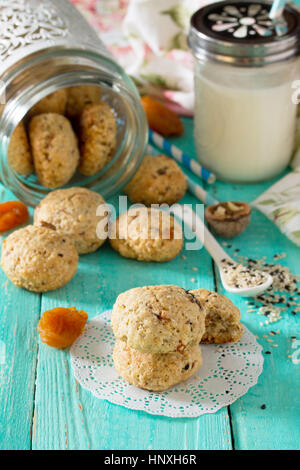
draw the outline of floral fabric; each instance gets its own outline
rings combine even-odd
[[[186,40],[190,17],[192,13],[213,0],[74,0],[70,0],[80,10],[90,23],[98,32],[104,42],[129,75],[133,78],[141,91],[151,95],[165,102],[176,112],[192,116],[194,102],[193,79],[193,61],[192,56],[188,49]]]
[[[291,172],[281,179],[255,200],[252,204],[255,207],[265,214],[270,220],[274,222],[285,235],[293,242],[300,247],[300,167]]]
[[[98,31],[101,38],[125,70],[136,82],[141,92],[149,94],[163,101],[176,112],[192,116],[194,103],[193,76],[193,58],[187,46],[187,33],[191,15],[198,9],[207,4],[213,3],[213,0],[70,0],[83,14],[94,28]],[[300,0],[295,0],[296,3],[300,4]]]
[[[192,56],[187,46],[187,34],[190,17],[196,10],[207,4],[213,3],[213,0],[70,0],[81,12],[98,32],[104,42],[127,73],[134,78],[141,92],[149,94],[163,101],[176,112],[181,114],[192,115],[194,102],[193,79],[193,61]],[[296,4],[300,5],[300,0],[295,0]]]

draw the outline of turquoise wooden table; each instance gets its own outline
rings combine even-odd
[[[69,352],[50,348],[40,342],[36,329],[41,313],[57,306],[74,306],[86,310],[91,318],[112,307],[118,294],[132,287],[155,284],[176,284],[186,288],[202,287],[224,293],[212,261],[206,250],[184,252],[171,262],[159,264],[148,264],[122,258],[106,244],[94,254],[81,257],[78,273],[70,284],[59,290],[41,295],[27,292],[12,285],[0,268],[0,347],[0,449],[141,449],[164,450],[185,449],[300,449],[299,391],[300,365],[293,363],[289,357],[294,352],[291,337],[296,336],[300,340],[300,326],[298,317],[286,312],[278,323],[267,325],[263,324],[261,315],[247,313],[246,299],[230,296],[241,310],[243,323],[256,335],[264,350],[264,369],[258,383],[232,405],[215,413],[187,419],[172,419],[129,410],[94,397],[75,381],[71,370]],[[279,232],[277,228],[261,214],[254,210],[251,224],[245,233],[234,239],[231,250],[239,249],[241,255],[259,259],[265,254],[271,263],[275,254],[285,252],[288,256],[280,262],[289,266],[292,272],[300,274],[300,250]],[[219,199],[252,201],[272,183],[243,186],[219,182],[210,189]],[[190,153],[194,151],[192,135],[192,120],[185,119],[185,135],[176,141],[180,147]],[[273,329],[281,331],[276,337],[277,348],[272,348],[266,338]],[[13,197],[1,187],[0,195],[1,202]],[[193,203],[200,202],[188,193],[183,202]],[[273,354],[265,354],[271,348]]]

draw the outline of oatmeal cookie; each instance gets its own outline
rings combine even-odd
[[[88,176],[93,175],[100,171],[108,162],[111,158],[116,146],[116,121],[111,109],[106,103],[102,102],[96,104],[86,105],[80,117],[79,123],[80,151],[81,158],[80,159],[79,171],[83,174]]]
[[[104,242],[107,237],[107,217],[103,210],[101,215],[97,216],[97,208],[102,205],[106,206],[105,202],[101,195],[85,188],[75,187],[66,189],[56,190],[48,194],[40,203],[36,208],[34,214],[34,224],[51,228],[55,230],[60,234],[69,236],[72,240],[79,254],[90,253],[97,250]]]
[[[30,122],[29,127],[29,133],[35,169],[39,180],[42,185],[51,188],[56,188],[67,184],[74,174],[76,170],[79,160],[79,153],[76,136],[68,119],[61,115],[53,113],[36,115]]]
[[[203,289],[198,289],[190,291],[199,301],[202,305],[206,314],[205,327],[205,332],[201,341],[203,343],[221,343],[234,342],[239,340],[243,333],[243,327],[240,321],[240,311],[228,298],[220,294]]]
[[[31,174],[33,171],[33,166],[32,157],[28,140],[26,131],[23,122],[20,122],[14,131],[11,137],[8,152],[8,163],[18,174],[25,175]]]
[[[187,188],[187,183],[185,175],[175,161],[165,155],[159,155],[155,156],[145,156],[137,172],[133,178],[124,189],[124,191],[132,202],[145,204],[147,206],[154,204],[160,204],[165,203],[171,205],[177,202],[185,195]]]
[[[176,257],[183,247],[183,235],[181,227],[174,218],[168,213],[160,210],[147,208],[133,208],[120,216],[112,225],[110,233],[110,240],[111,246],[123,256],[129,258],[134,258],[141,261],[152,261],[161,262],[170,260]]]
[[[144,389],[156,391],[166,390],[172,386],[189,378],[201,367],[202,363],[201,347],[197,344],[186,348],[182,353],[178,352],[173,352],[165,354],[158,354],[144,353],[133,349],[127,346],[125,342],[118,340],[115,345],[113,353],[114,364],[117,371],[123,378],[131,384]]]
[[[34,116],[39,114],[50,113],[64,114],[66,109],[67,99],[67,89],[62,89],[57,91],[56,91],[45,97],[32,107],[28,114],[30,118]]]
[[[99,103],[101,96],[101,88],[96,85],[81,85],[68,88],[67,92],[67,96],[66,115],[71,119],[77,118],[82,112],[84,108],[87,104]]]
[[[176,351],[182,353],[187,347],[200,342],[205,330],[205,315],[201,305],[192,294],[180,287],[172,285],[160,285],[134,288],[119,295],[113,308],[111,320],[112,328],[116,338],[126,342],[128,346],[142,352],[146,352],[162,354]]]
[[[54,231],[47,228],[32,226],[28,226],[12,232],[3,243],[2,250],[1,265],[8,278],[17,286],[35,292],[44,292],[57,289],[68,283],[76,273],[78,262],[78,254],[71,240],[58,234]]]

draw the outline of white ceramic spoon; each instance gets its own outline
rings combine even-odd
[[[254,297],[262,293],[272,284],[273,280],[272,276],[266,273],[267,279],[263,284],[253,287],[241,288],[237,288],[230,286],[226,283],[222,266],[222,261],[226,260],[231,262],[237,264],[223,249],[207,228],[201,218],[194,212],[190,206],[177,204],[172,206],[170,210],[173,214],[184,222],[193,232],[203,244],[218,266],[223,286],[227,291],[241,296],[250,297]]]

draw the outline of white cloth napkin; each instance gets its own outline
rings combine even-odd
[[[295,151],[294,155],[292,159],[291,165],[293,169],[300,167],[300,104],[299,107],[299,115],[297,120],[295,138]]]
[[[300,247],[300,166],[285,176],[272,186],[251,204],[258,209],[277,225],[280,230],[293,242]]]

